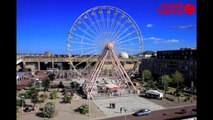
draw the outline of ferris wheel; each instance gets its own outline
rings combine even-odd
[[[112,48],[114,52],[117,56],[122,56],[118,59],[131,58],[135,58],[133,57],[141,53],[142,53],[143,42],[141,32],[138,26],[131,16],[122,10],[118,8],[110,6],[98,6],[88,10],[78,17],[76,21],[73,24],[69,32],[67,44],[67,50],[70,62],[71,69],[81,76],[84,71],[91,66],[92,66],[93,62],[91,61],[97,61],[103,53],[107,46],[113,46]],[[135,62],[135,68],[139,66]],[[133,71],[132,67],[129,71]],[[78,60],[80,62],[74,62]]]

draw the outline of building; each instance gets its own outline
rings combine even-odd
[[[157,56],[156,53],[157,52],[151,51],[146,51],[137,55],[142,58],[155,58]]]
[[[186,84],[189,85],[190,85],[191,81],[192,81],[196,82],[197,78],[197,50],[193,48],[182,48],[179,50],[173,50],[157,51],[157,58],[146,58],[142,59],[142,62],[140,66],[140,71],[142,71],[146,69],[150,70],[155,78],[157,78],[162,75],[165,74],[171,74],[175,72],[176,70],[183,74],[184,79]]]

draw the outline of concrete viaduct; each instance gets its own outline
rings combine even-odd
[[[49,68],[58,68],[61,70],[69,70],[70,68],[68,55],[54,55],[36,54],[17,54],[17,63],[16,67],[17,71],[25,71],[29,70],[33,71],[40,70],[46,70]],[[98,59],[98,56],[95,56],[94,58],[87,60],[87,57],[88,59],[90,55],[85,55],[83,56],[76,56],[72,61],[74,65],[80,63],[82,63],[77,67],[85,67],[87,63],[88,64],[94,65]],[[138,60],[131,58],[127,58],[129,59],[120,59],[122,64],[127,69],[131,67],[134,67],[134,65],[137,61]]]

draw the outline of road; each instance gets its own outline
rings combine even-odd
[[[142,120],[140,119],[147,120],[178,120],[182,119],[186,117],[192,116],[196,116],[197,112],[196,111],[196,105],[191,105],[193,106],[189,106],[174,108],[165,109],[161,110],[153,111],[150,115],[138,117],[136,116],[130,115],[114,117],[103,119],[101,120]],[[186,109],[186,113],[185,114],[181,114],[181,112],[180,112],[182,108],[185,108]]]

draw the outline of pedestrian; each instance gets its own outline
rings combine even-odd
[[[125,114],[127,110],[125,107],[124,110]]]
[[[115,103],[112,103],[113,109],[115,109]]]
[[[110,103],[110,108],[112,108],[112,103]]]
[[[120,113],[122,113],[122,107],[120,107]]]

